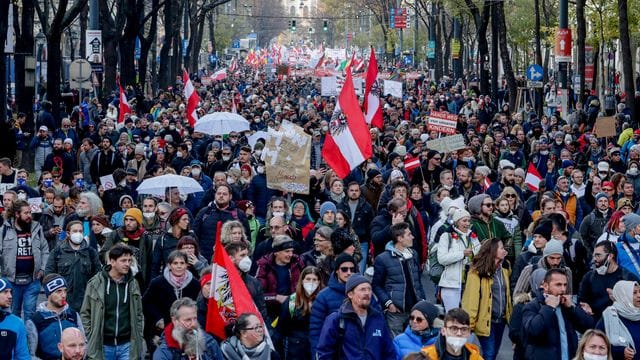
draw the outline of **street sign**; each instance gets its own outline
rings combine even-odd
[[[101,30],[86,30],[85,34],[86,40],[86,46],[85,57],[89,62],[94,63],[102,63],[102,43]]]
[[[240,40],[236,39],[234,39],[232,43],[232,48],[240,48]]]
[[[451,47],[452,59],[454,59],[456,60],[460,58],[461,46],[460,40],[455,38],[453,39],[452,40]]]
[[[70,83],[71,88],[76,89],[91,89],[91,75],[92,69],[91,65],[87,60],[81,59],[77,59],[72,62],[69,69]]]
[[[398,8],[396,9],[395,18],[395,28],[398,29],[405,29],[407,26],[407,9],[405,8]]]
[[[427,46],[427,58],[431,59],[435,59],[435,41],[433,40],[429,40]]]
[[[527,80],[539,82],[537,81],[542,81],[543,79],[544,72],[542,67],[541,66],[536,64],[532,64],[527,68],[526,73]]]
[[[541,81],[537,81],[527,80],[527,87],[530,88],[542,88],[543,86],[543,82]]]
[[[558,29],[556,33],[555,52],[554,50],[555,58],[556,62],[572,62],[572,42],[571,29],[564,29]]]
[[[403,59],[404,65],[411,65],[412,63],[412,55],[404,55]]]

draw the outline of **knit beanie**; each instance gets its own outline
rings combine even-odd
[[[43,284],[44,292],[46,297],[48,298],[52,293],[61,288],[66,288],[68,287],[64,277],[58,275],[50,279],[47,283]]]
[[[328,211],[332,211],[335,214],[337,211],[336,205],[332,202],[330,201],[326,201],[320,205],[320,218],[323,218],[325,213]]]
[[[371,284],[370,283],[370,282],[365,276],[358,274],[354,274],[349,277],[349,278],[346,283],[345,288],[345,295],[347,294],[359,285],[365,283]]]
[[[204,275],[200,278],[200,282],[201,288],[203,288],[205,284],[211,281],[212,279],[212,275],[213,274],[209,273]]]
[[[638,215],[634,213],[632,213],[625,215],[622,219],[622,220],[625,226],[626,231],[629,231],[635,229],[639,224],[640,226],[640,215]]]
[[[477,215],[481,213],[481,209],[483,201],[488,198],[490,198],[490,196],[486,194],[478,194],[469,199],[467,205],[469,212],[473,215]]]
[[[125,199],[129,199],[132,205],[134,204],[133,199],[130,195],[125,195],[127,194],[123,195],[122,195],[119,200],[119,206],[122,208],[123,205],[122,204]]]
[[[553,254],[563,254],[563,243],[559,240],[553,239],[549,241],[548,241],[543,251],[543,257],[546,257]]]
[[[6,278],[0,278],[0,292],[1,292],[7,289],[12,289],[12,285],[11,284]]]
[[[367,179],[372,179],[381,174],[381,172],[377,169],[373,168],[368,170],[366,176],[367,174]]]
[[[100,224],[104,227],[110,227],[109,221],[107,219],[104,215],[97,215],[92,217],[91,216],[91,221],[94,222],[96,222]]]
[[[415,304],[411,311],[415,311],[415,310],[419,311],[424,315],[428,322],[429,327],[434,327],[434,320],[438,317],[439,311],[438,307],[430,303],[425,300],[422,300]]]
[[[453,214],[452,219],[453,224],[455,224],[461,219],[465,217],[469,217],[471,216],[469,212],[464,209],[456,209]]]
[[[277,252],[285,250],[292,249],[295,247],[295,243],[289,236],[285,235],[278,235],[273,239],[272,244],[272,250],[273,252]]]
[[[538,224],[538,226],[534,229],[533,233],[534,235],[536,234],[540,235],[546,239],[548,242],[551,238],[552,226],[550,221],[543,221]]]
[[[335,260],[334,263],[334,269],[332,270],[336,271],[343,263],[350,262],[354,264],[354,265],[358,265],[354,258],[350,255],[345,253],[341,253],[343,254],[338,255]]]
[[[180,218],[186,214],[188,214],[187,210],[181,207],[178,207],[171,212],[168,219],[171,226],[175,225],[179,222]]]
[[[598,202],[600,198],[607,198],[605,199],[609,200],[609,198],[607,194],[603,192],[599,192],[601,193],[596,194],[595,199],[596,204]]]
[[[343,253],[343,251],[349,247],[354,245],[354,241],[352,236],[347,230],[341,229],[337,229],[331,233],[331,242],[334,254],[339,254]]]
[[[139,225],[142,224],[143,216],[141,210],[137,208],[129,208],[125,213],[124,218],[129,217],[127,216],[134,218]]]

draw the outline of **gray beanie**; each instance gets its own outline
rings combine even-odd
[[[370,283],[370,282],[365,276],[358,274],[352,274],[348,279],[345,286],[345,295],[347,294],[359,285],[365,283],[371,284]]]
[[[530,286],[532,290],[532,291],[537,292],[541,285],[544,279],[547,270],[540,268],[538,268],[532,272],[530,279]]]
[[[626,215],[622,218],[626,231],[629,231],[635,229],[639,224],[640,226],[640,215],[638,215],[634,213],[631,213]]]
[[[468,200],[467,206],[469,211],[472,215],[477,215],[481,213],[482,202],[486,199],[491,197],[490,196],[486,194],[480,194],[475,196],[474,196]]]
[[[543,257],[545,257],[552,254],[563,254],[563,243],[560,241],[555,239],[551,239],[553,240],[548,241],[543,251]]]

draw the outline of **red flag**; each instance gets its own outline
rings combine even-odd
[[[420,157],[414,157],[408,154],[404,160],[404,166],[406,171],[408,172],[413,170],[420,166]]]
[[[121,85],[119,85],[119,112],[118,123],[123,123],[125,114],[130,114],[131,112],[131,108],[127,100],[126,95]]]
[[[537,192],[539,187],[539,184],[542,179],[542,177],[536,168],[533,164],[534,163],[529,163],[526,176],[525,179],[525,183],[532,192]]]
[[[372,156],[372,143],[370,133],[366,123],[357,98],[355,92],[352,79],[351,68],[347,66],[346,73],[345,83],[339,96],[329,125],[330,131],[326,138],[322,151],[322,155],[326,162],[336,173],[339,177],[344,179],[350,172],[353,169]]]
[[[486,190],[491,186],[492,182],[490,180],[486,175],[484,178],[483,185],[484,191],[488,191]]]
[[[378,66],[373,47],[371,47],[371,53],[366,76],[365,85],[364,102],[363,104],[366,122],[382,130],[383,126],[383,119],[382,108],[379,96],[379,90],[377,86]]]
[[[183,71],[184,96],[187,101],[186,108],[186,112],[187,118],[189,125],[193,128],[195,124],[198,119],[196,108],[200,100],[198,95],[194,87],[192,82],[189,77],[188,73],[185,68]]]
[[[237,69],[237,59],[234,57],[229,68],[229,72],[232,73]]]
[[[243,280],[231,259],[222,245],[220,238],[222,226],[222,222],[218,222],[215,246],[212,264],[211,296],[208,301],[208,305],[206,325],[206,331],[216,336],[221,339],[226,339],[224,327],[230,323],[234,322],[239,315],[245,313],[250,313],[254,314],[263,321],[262,317],[256,306],[253,302],[252,298]]]

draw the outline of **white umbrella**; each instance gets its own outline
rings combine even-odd
[[[159,196],[164,196],[167,188],[174,187],[178,189],[183,194],[190,194],[204,191],[200,184],[194,178],[171,174],[159,176],[150,178],[145,180],[138,186],[137,191],[140,194],[147,194]]]
[[[241,132],[250,130],[249,123],[245,118],[238,114],[227,112],[216,112],[214,113],[205,115],[196,122],[194,130],[203,133],[211,135],[221,135],[228,134],[232,132]]]

